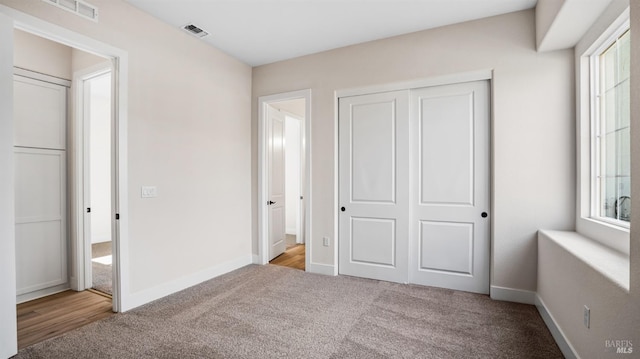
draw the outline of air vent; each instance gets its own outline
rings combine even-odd
[[[188,25],[183,26],[183,30],[184,30],[193,35],[200,38],[201,38],[206,36],[210,34],[201,28],[195,25],[191,24],[186,24]]]
[[[43,0],[44,2],[73,13],[80,16],[98,22],[98,9],[94,6],[83,1],[77,0]]]

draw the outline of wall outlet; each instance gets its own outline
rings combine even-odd
[[[323,237],[323,246],[328,247],[330,246],[330,241],[329,237]]]
[[[141,198],[152,198],[157,197],[157,187],[155,186],[142,186],[141,189]]]
[[[586,328],[590,328],[590,308],[585,305],[584,308],[584,324]]]

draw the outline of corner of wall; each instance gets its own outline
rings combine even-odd
[[[490,286],[490,295],[491,299],[495,300],[513,302],[534,305],[536,302],[536,292],[527,290],[516,289],[497,286]]]
[[[574,348],[571,345],[566,338],[565,334],[557,324],[554,318],[548,310],[541,297],[536,294],[535,297],[535,304],[537,309],[559,348],[566,359],[573,359],[578,358]]]

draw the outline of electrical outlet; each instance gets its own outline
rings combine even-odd
[[[329,237],[323,237],[323,246],[328,247],[330,246],[330,241]]]
[[[586,328],[590,328],[590,308],[585,305],[584,308],[584,324]]]

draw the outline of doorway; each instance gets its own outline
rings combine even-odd
[[[404,283],[412,283],[489,294],[490,235],[488,214],[490,186],[489,125],[490,114],[489,81],[484,80],[339,97],[339,274]]]
[[[102,184],[92,196],[95,202],[106,202],[98,206],[103,213],[99,213],[103,224],[93,227],[93,238],[100,236],[101,241],[109,244],[111,254],[112,232],[111,202],[113,203],[111,154],[112,150],[112,94],[111,61],[24,31],[14,30],[15,56],[14,61],[13,102],[15,185],[14,195],[16,221],[15,225],[16,259],[18,348],[22,347],[62,333],[107,315],[113,311],[112,297],[106,293],[91,292],[77,282],[85,272],[85,263],[76,259],[85,250],[73,239],[82,237],[82,233],[75,231],[73,224],[83,222],[84,212],[76,210],[76,199],[84,196],[75,191],[99,180]],[[85,78],[74,77],[74,70],[90,66],[86,63],[100,63],[104,69]],[[110,295],[113,279],[111,265],[104,275]],[[85,163],[81,161],[83,152],[92,154]],[[47,58],[50,62],[37,61],[38,57]],[[83,111],[73,111],[74,105],[80,107]],[[75,119],[87,122],[79,126]],[[77,175],[86,172],[86,176]]]
[[[14,56],[16,52],[15,31],[20,30],[24,32],[93,54],[99,54],[113,63],[113,152],[112,163],[114,176],[113,181],[113,217],[118,216],[113,225],[114,261],[114,270],[113,297],[110,306],[113,311],[127,310],[134,305],[129,294],[128,251],[128,213],[127,188],[128,168],[127,161],[128,153],[126,144],[128,109],[127,103],[128,73],[128,52],[112,46],[5,6],[0,5],[0,37],[5,45],[1,47],[0,75],[5,81],[0,81],[0,129],[1,144],[0,149],[0,165],[3,169],[0,175],[0,180],[4,197],[8,199],[0,207],[3,234],[5,238],[0,255],[1,270],[0,275],[4,283],[16,283],[17,276],[15,251],[16,243],[14,196],[15,195],[14,136],[13,83],[10,79],[14,73]],[[1,352],[10,356],[16,352],[17,346],[16,306],[17,300],[15,285],[7,285],[0,296],[0,316],[5,324],[0,330]],[[41,56],[30,56],[31,59],[49,64],[49,55]],[[76,259],[79,252],[75,247],[75,241],[71,240],[71,255]],[[69,228],[69,233],[75,236],[76,227],[73,222]],[[75,206],[77,202],[71,201],[70,206]],[[69,193],[75,189],[70,187]]]
[[[301,229],[302,219],[301,202],[303,198],[302,178],[304,163],[302,154],[304,150],[302,141],[303,135],[302,120],[304,116],[305,103],[304,99],[287,100],[268,104],[268,117],[267,121],[269,144],[267,157],[269,180],[269,203],[268,207],[269,215],[269,259],[272,264],[305,270],[305,250],[304,239]]]
[[[308,139],[310,118],[310,91],[306,90],[263,97],[259,98],[259,208],[259,264],[271,263],[306,270],[310,254],[306,245],[309,233],[308,217],[309,213],[309,172]]]

